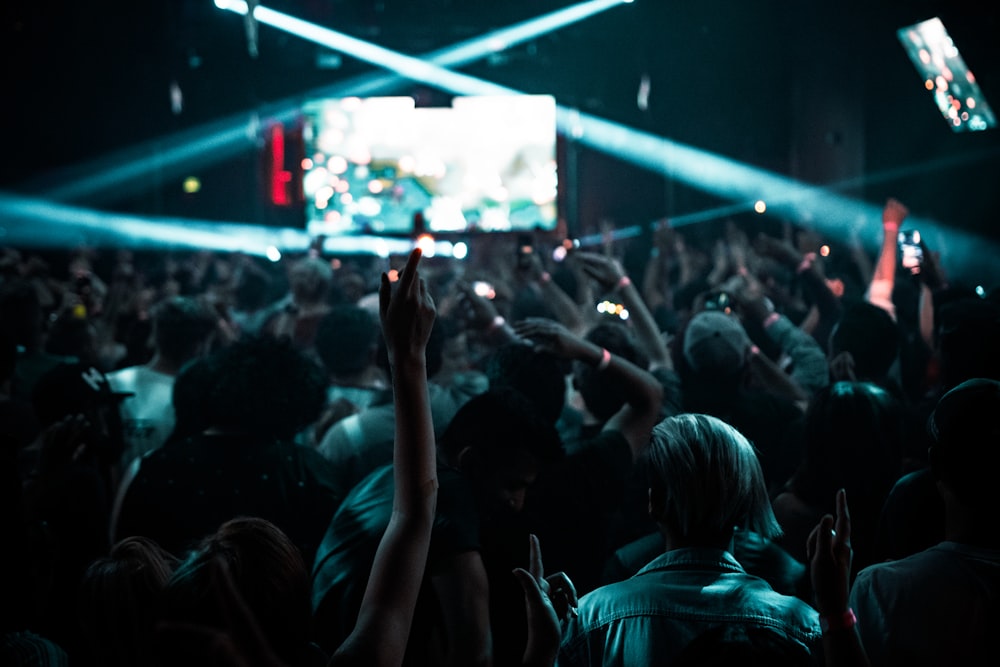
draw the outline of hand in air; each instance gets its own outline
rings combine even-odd
[[[418,270],[421,254],[420,249],[414,249],[411,253],[398,281],[394,283],[390,282],[387,274],[383,273],[379,292],[379,309],[383,333],[390,358],[398,354],[404,354],[408,356],[422,356],[431,332],[436,315],[435,303],[429,293],[424,279],[420,277]]]
[[[576,616],[578,603],[575,587],[565,573],[561,572],[545,577],[539,541],[535,535],[530,535],[529,571],[517,567],[513,572],[524,590],[528,625],[528,639],[523,661],[524,665],[550,665],[554,663],[561,638],[560,622]]]
[[[824,516],[810,534],[807,543],[807,554],[810,567],[810,575],[818,610],[821,615],[843,614],[848,608],[850,576],[853,553],[850,542],[851,532],[851,523],[845,492],[842,488],[836,495],[836,518],[828,514]]]

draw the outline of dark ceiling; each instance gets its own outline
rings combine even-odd
[[[462,68],[470,74],[529,92],[554,94],[559,103],[783,174],[818,183],[859,176],[869,178],[852,193],[876,203],[894,195],[927,216],[996,238],[999,131],[953,134],[938,113],[894,35],[896,28],[938,15],[944,20],[987,96],[1000,112],[1000,9],[975,2],[889,1],[812,3],[790,0],[668,2],[664,0],[638,0],[519,46],[500,56]],[[231,114],[373,69],[346,56],[334,69],[317,66],[323,49],[262,25],[257,59],[250,59],[242,19],[207,0],[102,0],[86,3],[55,0],[4,7],[0,39],[6,156],[0,162],[0,188],[26,192],[66,168]],[[406,53],[424,52],[571,4],[565,0],[301,0],[273,0],[270,7]],[[570,194],[582,225],[609,217],[620,223],[686,213],[717,204],[712,198],[597,153],[579,151]],[[146,213],[260,222],[261,208],[231,194],[253,190],[254,156],[252,150],[202,174],[207,186],[197,209],[181,203],[175,180],[151,183],[147,192],[101,205]],[[397,91],[435,102],[448,96],[416,84]],[[644,74],[652,84],[648,110],[636,107],[636,90]],[[183,91],[183,113],[172,113],[169,92],[172,81]],[[908,168],[905,175],[884,176]]]

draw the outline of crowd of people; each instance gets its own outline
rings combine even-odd
[[[896,237],[909,211],[890,198],[880,221],[884,242],[876,254],[841,242],[834,256],[818,234],[798,228],[752,229],[737,219],[678,230],[662,220],[642,238],[583,247],[539,230],[530,244],[499,233],[469,239],[470,257],[325,255],[315,250],[275,262],[237,253],[79,248],[60,252],[4,247],[0,256],[0,438],[7,545],[2,551],[0,663],[14,665],[443,665],[836,665],[994,664],[990,631],[1000,616],[1000,544],[993,529],[999,502],[992,486],[1000,452],[1000,291],[950,282],[930,247],[917,270],[902,264]]]

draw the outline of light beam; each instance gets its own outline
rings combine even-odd
[[[57,170],[23,185],[18,189],[58,201],[98,204],[148,188],[150,182],[183,175],[184,170],[213,165],[235,156],[255,143],[262,119],[282,123],[293,121],[298,116],[303,99],[335,98],[348,95],[362,97],[382,93],[408,80],[394,73],[374,72],[285,98],[252,111],[233,114],[222,119],[138,145],[69,169]],[[443,67],[458,67],[565,27],[622,4],[624,0],[588,0],[421,55],[419,59]],[[230,3],[223,1],[215,5],[241,13],[247,12],[246,2]]]

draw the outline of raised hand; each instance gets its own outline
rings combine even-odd
[[[850,540],[851,534],[851,522],[846,499],[846,493],[842,488],[836,494],[836,518],[828,514],[824,516],[810,534],[807,543],[807,556],[809,561],[811,581],[815,596],[817,609],[821,616],[838,615],[847,611],[849,594],[851,568],[853,556]]]
[[[425,281],[419,276],[418,267],[421,257],[421,252],[419,248],[412,251],[397,283],[393,285],[385,273],[382,274],[379,295],[379,313],[384,337],[391,362],[399,353],[408,357],[422,357],[436,316],[435,304],[428,291]]]
[[[599,253],[578,251],[573,254],[573,261],[578,262],[585,273],[599,283],[606,289],[614,289],[626,274],[625,270],[618,261]]]
[[[518,336],[528,339],[539,349],[565,359],[577,359],[586,354],[590,348],[596,348],[599,357],[600,349],[575,335],[566,327],[560,323],[548,318],[527,318],[514,324],[514,329]]]
[[[529,569],[517,568],[512,572],[524,589],[528,628],[528,640],[522,661],[524,665],[539,666],[554,664],[561,638],[560,621],[575,616],[578,602],[575,588],[567,575],[560,572],[545,578],[539,541],[535,535],[530,535]]]
[[[909,213],[907,207],[899,201],[893,198],[889,198],[883,208],[882,216],[883,220],[883,225],[887,227],[893,227],[897,230]]]

